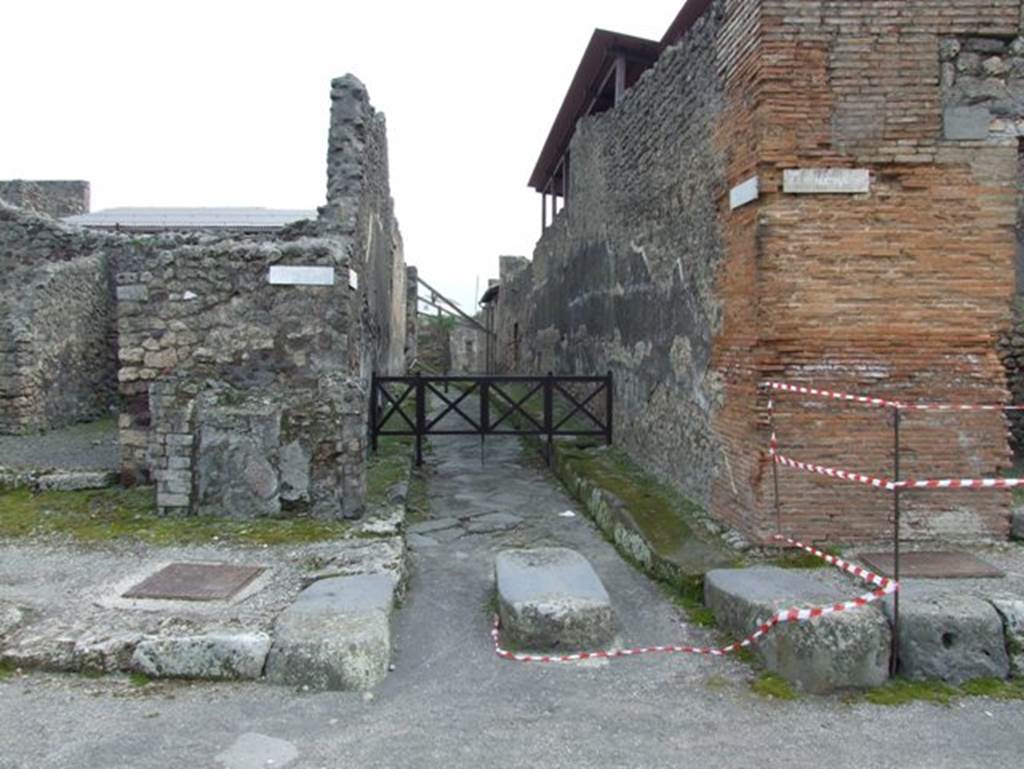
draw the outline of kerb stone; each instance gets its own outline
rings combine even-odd
[[[371,688],[383,679],[387,672],[390,658],[390,620],[397,581],[392,574],[382,573],[329,578],[312,583],[275,622],[273,643],[267,660],[266,677],[269,682],[282,685],[307,686],[315,690],[359,690]]]
[[[887,680],[890,656],[891,631],[882,613],[872,606],[858,609],[824,616],[800,623],[788,623],[777,626],[753,649],[768,670],[778,674],[802,690],[813,693],[823,693],[846,688],[876,687]],[[745,569],[723,569],[710,571],[705,577],[705,603],[714,612],[717,622],[737,638],[746,637],[778,611],[791,608],[835,604],[863,591],[852,585],[847,595],[807,573],[773,567],[756,567]]]
[[[899,668],[901,674],[912,679],[939,679],[956,684],[972,679],[986,677],[1005,678],[1010,672],[1002,619],[991,603],[976,597],[956,594],[951,590],[929,585],[903,582],[900,598]],[[890,599],[885,606],[888,616],[892,617],[892,603]]]
[[[608,593],[588,561],[577,552],[564,548],[539,548],[528,550],[510,550],[499,553],[494,562],[501,623],[506,639],[524,647],[538,649],[575,649],[604,645],[612,641],[615,629],[615,619]]]
[[[212,633],[206,635],[152,639],[144,640],[136,646],[131,662],[132,669],[152,677],[162,677],[208,679],[257,679],[262,675],[265,662],[270,649],[270,637],[264,633],[244,633],[240,634]]]

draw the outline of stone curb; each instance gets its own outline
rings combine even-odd
[[[12,490],[26,488],[36,491],[71,491],[101,489],[113,486],[119,482],[117,472],[109,471],[75,470],[56,469],[30,470],[0,466],[0,487],[5,487]]]

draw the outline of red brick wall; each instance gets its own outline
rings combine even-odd
[[[737,306],[717,343],[716,360],[733,375],[728,400],[716,426],[735,448],[732,462],[754,478],[754,513],[747,528],[764,537],[774,530],[769,465],[749,471],[755,413],[744,411],[753,391],[742,356],[754,361],[762,376],[913,400],[996,401],[1006,399],[1005,376],[996,354],[996,341],[1009,321],[1015,247],[1016,145],[943,140],[938,44],[944,34],[1016,36],[1021,20],[1021,0],[936,0],[878,1],[762,0],[760,72],[754,75],[761,201],[728,217],[731,240],[755,227],[757,250],[753,260],[739,248],[730,248],[730,264],[740,269],[720,280],[727,306]],[[779,399],[778,427],[783,450],[796,458],[889,476],[892,470],[892,430],[882,412],[785,396]],[[999,414],[908,416],[904,424],[903,476],[944,477],[992,475],[1008,465],[1005,422]],[[781,470],[784,528],[805,537],[838,541],[879,538],[886,531],[891,497],[886,493]],[[1006,492],[908,494],[906,535],[923,538],[1005,537],[1009,499]],[[868,195],[794,195],[781,192],[784,168],[837,167],[870,168],[873,184]],[[742,520],[741,499],[719,481],[711,508],[728,519]],[[740,328],[756,316],[760,338],[754,350]],[[750,175],[746,163],[730,163],[730,185]],[[768,440],[762,412],[757,442]],[[733,116],[727,109],[722,122],[725,137]]]

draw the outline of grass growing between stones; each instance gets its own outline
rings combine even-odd
[[[790,701],[798,699],[800,695],[793,688],[786,680],[772,673],[763,673],[751,682],[751,688],[755,693],[768,698]]]
[[[212,542],[247,545],[298,544],[342,538],[350,532],[350,525],[344,522],[306,518],[238,520],[205,516],[160,517],[155,514],[154,490],[149,486],[130,489],[115,488],[89,491],[35,493],[25,488],[0,494],[0,538],[17,538],[63,536],[87,544],[126,540],[134,540],[157,546],[208,544]]]
[[[1024,700],[1024,681],[992,678],[985,678],[968,681],[957,687],[938,680],[914,681],[896,677],[880,687],[869,691],[853,700],[861,699],[872,704],[887,706],[898,706],[920,701],[948,705],[955,700],[965,697],[986,697],[997,700],[1010,701]]]
[[[424,468],[413,468],[409,481],[406,504],[407,518],[408,523],[415,523],[428,519],[430,511],[430,503],[428,491],[428,484]]]
[[[396,484],[408,478],[413,440],[404,436],[379,436],[377,454],[371,454],[367,469],[367,504],[371,507],[387,504],[389,491]]]
[[[0,661],[0,682],[8,678],[9,678],[15,674],[16,668],[8,662]]]

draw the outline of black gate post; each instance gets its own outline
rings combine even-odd
[[[893,579],[898,583],[900,579],[900,524],[901,512],[900,487],[896,486],[893,490]],[[900,632],[900,589],[893,593],[892,640],[890,667],[890,674],[895,677],[899,670]],[[898,403],[893,408],[894,456],[894,475],[893,479],[897,484],[901,479],[901,447],[900,438],[901,416],[901,408]]]
[[[422,447],[424,436],[426,430],[425,409],[425,402],[426,396],[421,373],[417,371],[415,377],[415,393],[416,401],[415,405],[416,429],[416,462],[417,466],[421,466],[423,462]]]
[[[485,445],[486,435],[490,428],[489,388],[489,382],[483,379],[480,383],[480,427],[481,449],[481,465],[485,465]]]
[[[371,376],[371,386],[368,421],[370,443],[372,451],[377,454],[378,446],[378,426],[377,422],[379,417],[378,412],[379,408],[378,403],[378,382],[375,370]]]
[[[610,369],[606,376],[605,388],[606,400],[606,442],[608,446],[612,445],[613,437],[613,376]]]
[[[554,377],[553,373],[549,371],[544,381],[543,390],[543,411],[544,429],[547,435],[546,456],[546,463],[550,467],[552,463],[553,449],[553,431],[554,427],[553,408],[553,387]]]

